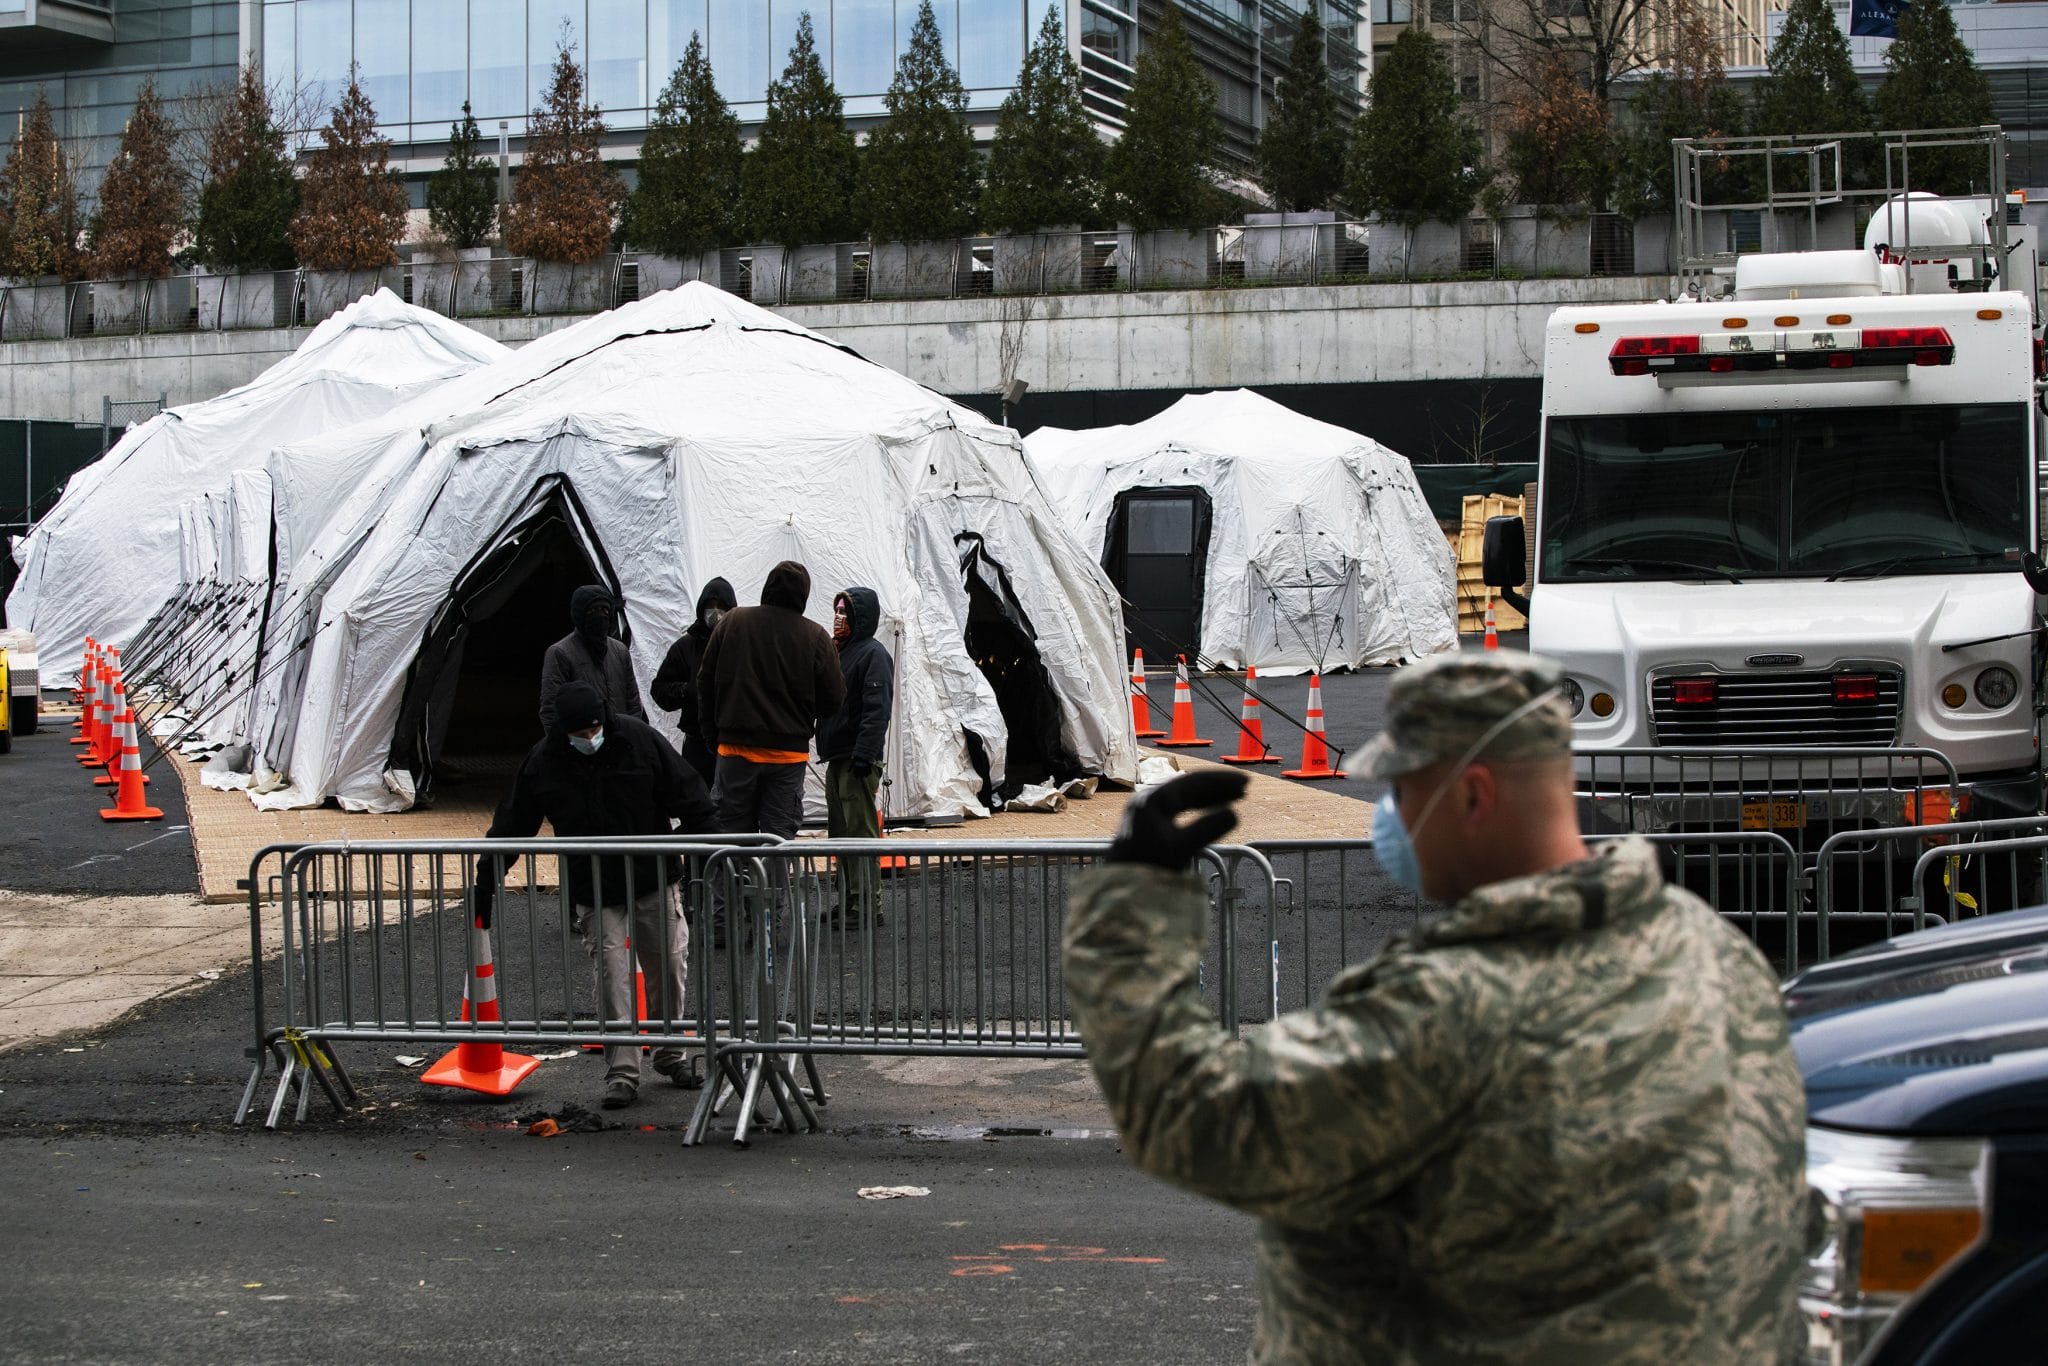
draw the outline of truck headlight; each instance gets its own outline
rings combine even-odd
[[[1560,683],[1570,707],[1571,716],[1579,716],[1585,705],[1585,696],[1583,688],[1573,679],[1567,677]]]
[[[1808,1330],[1807,1362],[1812,1366],[1848,1366],[1858,1359],[1902,1305],[1983,1238],[1990,1179],[1989,1145],[1978,1138],[1885,1138],[1812,1126],[1807,1129],[1808,1228],[1806,1261],[1800,1288],[1800,1305]]]
[[[2018,694],[2018,681],[2016,676],[2009,668],[1994,665],[1985,669],[1977,675],[1974,686],[1975,695],[1980,704],[1991,710],[2001,709],[2011,703]]]

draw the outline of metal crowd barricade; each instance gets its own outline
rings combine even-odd
[[[1979,915],[2036,903],[2048,881],[2048,847],[2004,843],[2024,831],[2048,832],[2048,816],[2041,815],[1913,825],[1838,834],[1827,839],[1814,858],[1814,910],[1818,953],[1824,960],[1831,953],[1831,927],[1834,920],[1880,921],[1887,936],[1905,919],[1916,930],[1954,919],[1957,913]],[[1946,915],[1927,909],[1930,895],[1945,903]],[[1938,882],[1932,876],[1934,859],[1943,865]],[[1905,872],[1909,857],[1916,866]]]
[[[743,1146],[756,1122],[779,1120],[785,1128],[816,1128],[815,1106],[826,1102],[813,1059],[822,1054],[1044,1058],[1085,1056],[1067,1004],[1059,941],[1073,874],[1097,864],[1109,846],[1103,841],[984,842],[890,838],[886,841],[803,840],[765,849],[720,851],[707,858],[706,880],[732,916],[714,990],[734,1005],[722,1015],[754,1022],[752,1034],[732,1033],[716,1044],[685,1142],[703,1142],[726,1105],[736,1102],[734,1142]],[[1212,945],[1229,943],[1242,868],[1252,867],[1271,897],[1271,865],[1251,849],[1226,846],[1204,854],[1215,920]],[[1236,1022],[1235,998],[1206,965],[1202,980],[1227,1028]]]
[[[1977,894],[1966,891],[1970,879],[1952,862],[1960,858],[1953,847],[1935,847],[1923,851],[1914,865],[1910,886],[1915,889],[1910,899],[1902,902],[1902,909],[1911,909],[1918,929],[1925,908],[1919,889],[1927,885],[1933,861],[1944,860],[1949,871],[1943,876],[1943,895],[1949,921],[1954,921],[1962,911],[1974,916],[1989,913],[1984,903],[1993,889],[1987,857],[2008,853],[2007,866],[2013,904],[2018,904],[2024,863],[2032,863],[2037,882],[2031,900],[2039,901],[2039,875],[2048,865],[2048,834],[1982,840],[1964,847],[1978,861]]]
[[[607,877],[629,903],[645,896],[678,896],[688,919],[701,899],[701,878],[689,867],[711,849],[775,841],[773,836],[724,835],[715,837],[349,842],[270,847],[258,855],[250,872],[254,1064],[235,1121],[245,1121],[267,1069],[275,1062],[279,1078],[265,1124],[274,1128],[293,1092],[303,1119],[316,1081],[338,1113],[350,1108],[356,1095],[334,1046],[345,1042],[493,1043],[542,1048],[633,1042],[704,1050],[722,1001],[707,998],[709,950],[691,949],[682,1008],[647,1020],[606,1016],[595,1004],[601,996],[597,965],[578,941],[563,859],[589,859],[596,899],[607,899]],[[491,1023],[468,1019],[463,992],[471,977],[468,894],[484,856],[509,865],[497,898],[493,939],[502,1021]],[[265,983],[265,891],[273,891],[282,951],[275,970],[275,1005]],[[657,858],[650,887],[631,860]],[[666,941],[654,966],[663,980],[670,965]],[[682,875],[670,881],[667,857],[684,857]],[[726,1029],[746,1029],[742,1020],[717,1020]]]

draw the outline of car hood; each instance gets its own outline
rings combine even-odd
[[[2048,1132],[2048,906],[1966,921],[1885,942],[1801,973],[1785,985],[1785,997],[1813,1121],[1833,1127],[1899,1133],[1999,1134]]]

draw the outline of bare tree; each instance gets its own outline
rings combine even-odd
[[[1554,62],[1563,59],[1600,106],[1608,106],[1616,80],[1630,72],[1666,67],[1680,44],[1681,18],[1696,7],[1698,0],[1456,0],[1456,18],[1436,24],[1483,58],[1511,102],[1517,90],[1533,95]]]

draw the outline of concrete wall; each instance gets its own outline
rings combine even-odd
[[[1543,328],[1552,309],[1567,303],[1636,302],[1664,296],[1670,277],[1288,287],[790,306],[779,312],[945,394],[987,394],[999,388],[1005,343],[1021,348],[1016,373],[1036,393],[1533,378],[1539,374]],[[167,392],[173,405],[211,397],[251,379],[304,341],[304,329],[22,341],[0,345],[0,417],[98,421],[103,396],[132,399]],[[514,347],[575,319],[512,317],[473,320],[472,325]]]

